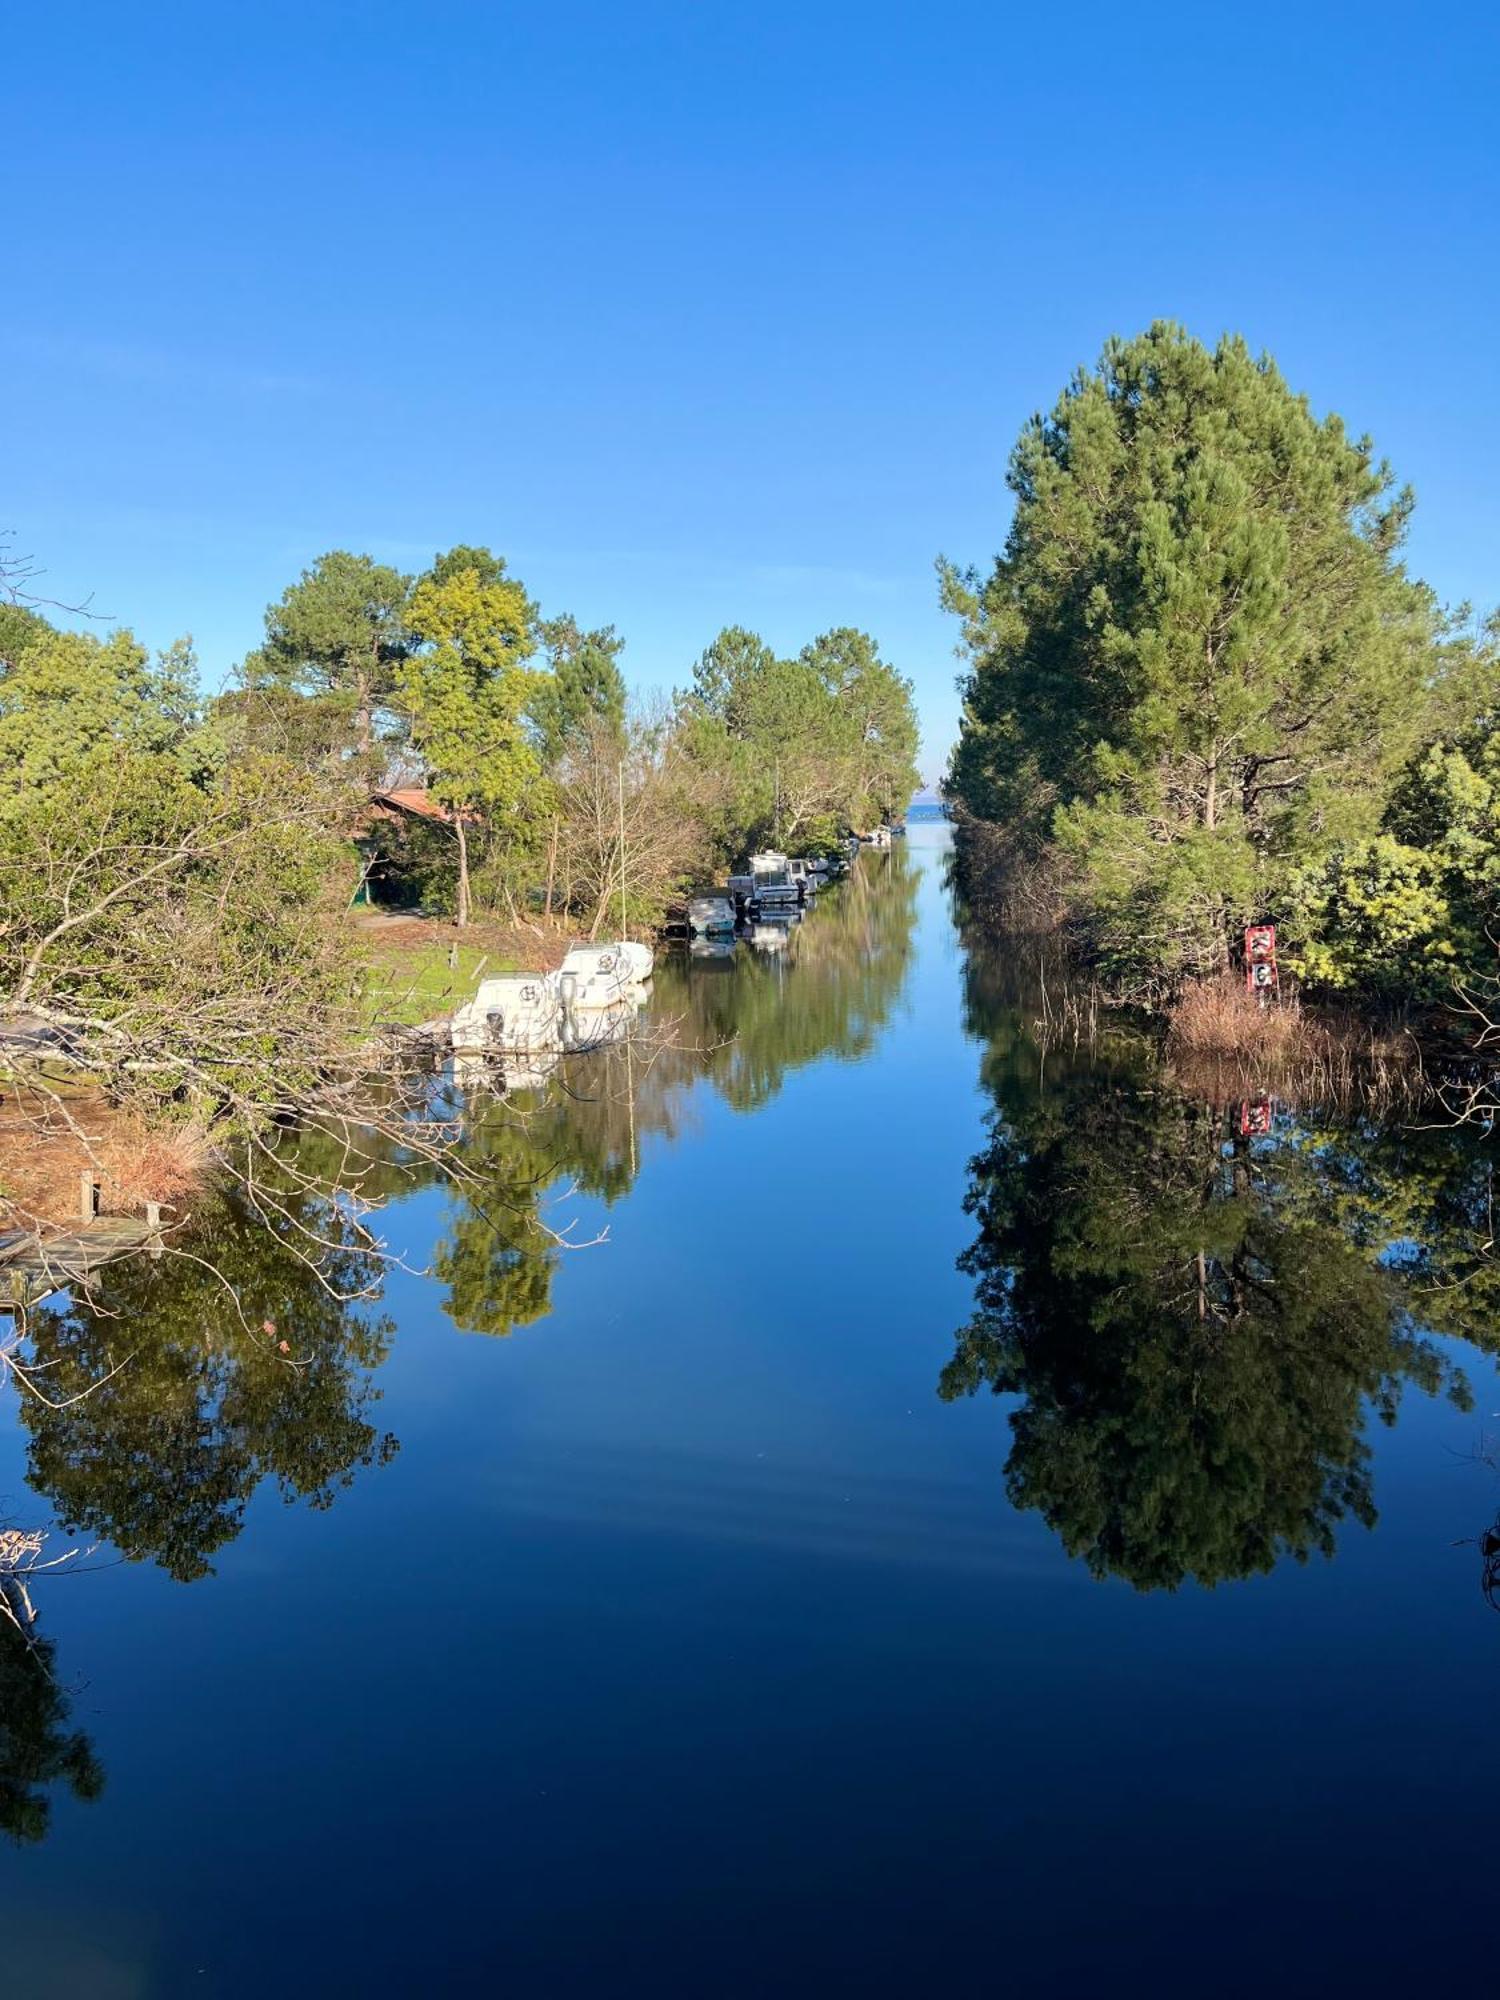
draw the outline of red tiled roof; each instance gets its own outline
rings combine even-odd
[[[449,808],[432,799],[424,788],[404,788],[373,794],[373,803],[421,818],[450,825],[454,816]]]

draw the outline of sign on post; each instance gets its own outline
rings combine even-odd
[[[1276,957],[1276,926],[1268,923],[1247,926],[1244,935],[1246,982],[1248,989],[1266,999],[1278,989],[1278,973]]]
[[[1271,1099],[1265,1096],[1252,1100],[1242,1100],[1238,1108],[1237,1125],[1239,1136],[1244,1137],[1266,1136],[1271,1132],[1274,1106]]]

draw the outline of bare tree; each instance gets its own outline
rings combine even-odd
[[[664,703],[632,708],[621,731],[597,718],[575,734],[564,761],[559,784],[558,854],[554,873],[565,905],[574,911],[592,939],[611,926],[650,929],[659,924],[668,905],[708,862],[701,815],[694,808],[693,786],[701,782],[673,729]]]

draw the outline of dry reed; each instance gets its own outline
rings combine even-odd
[[[1271,1090],[1302,1102],[1414,1106],[1430,1095],[1432,1086],[1424,1068],[1420,1044],[1408,1028],[1339,1007],[1308,1008],[1294,991],[1264,1002],[1234,974],[1190,983],[1184,987],[1170,1014],[1165,1049],[1169,1065],[1179,1082],[1215,1095]]]

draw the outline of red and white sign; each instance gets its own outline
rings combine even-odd
[[[1249,990],[1268,996],[1278,988],[1278,975],[1276,957],[1276,928],[1274,924],[1247,925],[1244,936],[1246,983]]]

